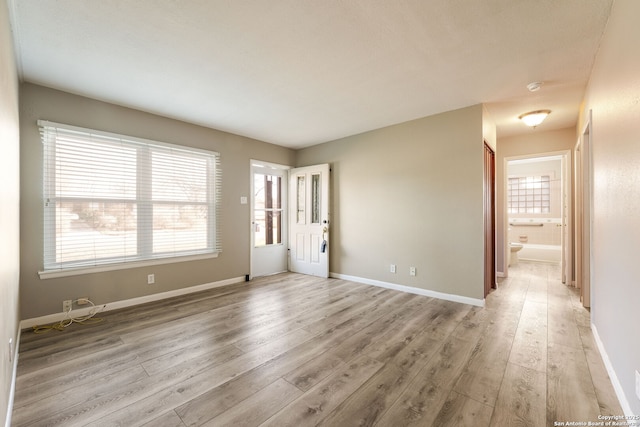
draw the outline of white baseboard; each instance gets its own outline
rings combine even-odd
[[[21,335],[21,329],[18,329],[14,349],[14,353],[12,356],[12,372],[11,383],[9,391],[9,396],[7,409],[7,413],[5,421],[5,427],[9,427],[11,426],[13,406],[15,395],[15,390],[17,375],[17,371],[19,350],[19,346]]]
[[[123,308],[174,297],[188,294],[245,281],[245,277],[237,277],[219,281],[158,293],[130,299],[101,304],[96,304],[98,311],[101,312]],[[39,325],[44,325],[61,321],[66,318],[66,313],[61,312],[34,318],[22,320],[19,325],[21,329],[29,328]],[[88,315],[96,307],[88,307],[70,311],[72,316],[76,317]]]
[[[613,386],[617,397],[625,415],[631,417],[635,416],[632,411],[629,403],[619,380],[606,351],[597,331],[595,324],[591,323],[591,327],[595,341]]]
[[[347,275],[336,273],[330,273],[330,277],[381,287],[419,295],[431,297],[444,300],[466,304],[477,306],[484,307],[485,303],[484,299],[478,299],[451,294],[443,293],[435,291],[412,287],[386,282],[354,276]]]
[[[496,274],[497,277],[501,277],[502,278],[507,277],[505,273],[503,272],[497,271]]]

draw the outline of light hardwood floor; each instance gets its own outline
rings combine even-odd
[[[14,426],[64,425],[121,426],[246,426],[367,425],[390,426],[546,426],[558,421],[596,421],[599,415],[622,414],[589,327],[589,313],[581,307],[576,292],[559,281],[558,266],[520,263],[487,299],[485,309],[334,279],[328,280],[293,274],[284,274],[103,314],[103,323],[87,326],[73,325],[63,332],[54,331],[40,335],[22,331],[13,417]]]

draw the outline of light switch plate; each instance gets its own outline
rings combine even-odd
[[[240,203],[243,204],[247,204],[248,200],[246,196],[241,196],[240,199]]]

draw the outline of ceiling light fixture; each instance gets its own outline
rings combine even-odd
[[[526,125],[534,128],[542,123],[545,119],[551,112],[550,110],[537,110],[531,112],[525,113],[519,116],[518,118],[523,121]]]

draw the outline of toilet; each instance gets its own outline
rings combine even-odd
[[[510,250],[509,253],[509,259],[508,266],[514,266],[518,264],[518,253],[523,247],[523,245],[519,243],[509,243]]]

